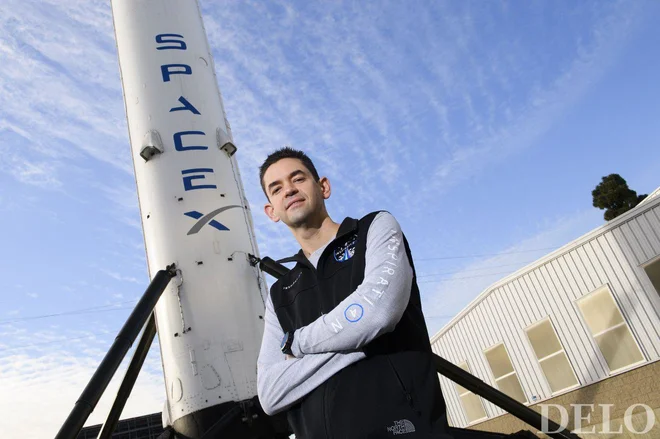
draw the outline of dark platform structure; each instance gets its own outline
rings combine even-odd
[[[115,431],[112,434],[112,439],[156,439],[162,434],[164,430],[162,426],[162,414],[160,412],[118,421]],[[101,430],[102,424],[85,427],[78,433],[77,439],[97,439]]]

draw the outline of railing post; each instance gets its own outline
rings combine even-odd
[[[78,399],[69,415],[54,439],[75,439],[98,402],[117,369],[153,310],[160,297],[170,281],[176,274],[176,268],[173,263],[165,269],[158,271],[145,292],[121,329],[112,345]]]
[[[97,439],[110,439],[117,425],[119,419],[134,385],[154,339],[156,332],[155,316],[153,311],[145,327],[125,374],[107,418],[102,427]]]

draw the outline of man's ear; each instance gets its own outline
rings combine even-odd
[[[331,185],[329,179],[326,177],[321,177],[319,180],[319,184],[321,188],[321,192],[323,196],[324,199],[328,199],[330,197],[331,193]]]
[[[279,216],[275,214],[274,207],[269,203],[268,203],[264,205],[264,211],[267,216],[274,222],[278,222],[280,221],[280,217]]]

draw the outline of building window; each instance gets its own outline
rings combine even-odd
[[[527,399],[523,391],[519,380],[510,360],[510,358],[503,343],[501,343],[485,351],[484,353],[492,371],[497,387],[504,393],[522,403],[527,403]]]
[[[575,386],[579,384],[576,376],[549,318],[547,318],[534,324],[525,330],[528,338],[553,394]]]
[[[652,284],[656,291],[656,293],[660,294],[660,257],[651,262],[647,264],[643,267]]]
[[[459,385],[454,383],[469,424],[482,420],[487,418],[481,398],[477,395]],[[471,373],[466,361],[458,366],[469,373]]]
[[[609,367],[611,373],[621,370],[637,363],[643,362],[644,358],[638,345],[620,311],[608,286],[606,285],[579,299],[577,303],[587,325]]]

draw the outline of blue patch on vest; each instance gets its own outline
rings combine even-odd
[[[354,303],[347,307],[344,313],[346,320],[353,323],[359,321],[363,317],[364,311],[363,307],[360,304]]]
[[[354,256],[357,239],[357,234],[354,234],[348,241],[342,245],[338,246],[334,251],[334,257],[336,261],[341,262],[346,261]]]

